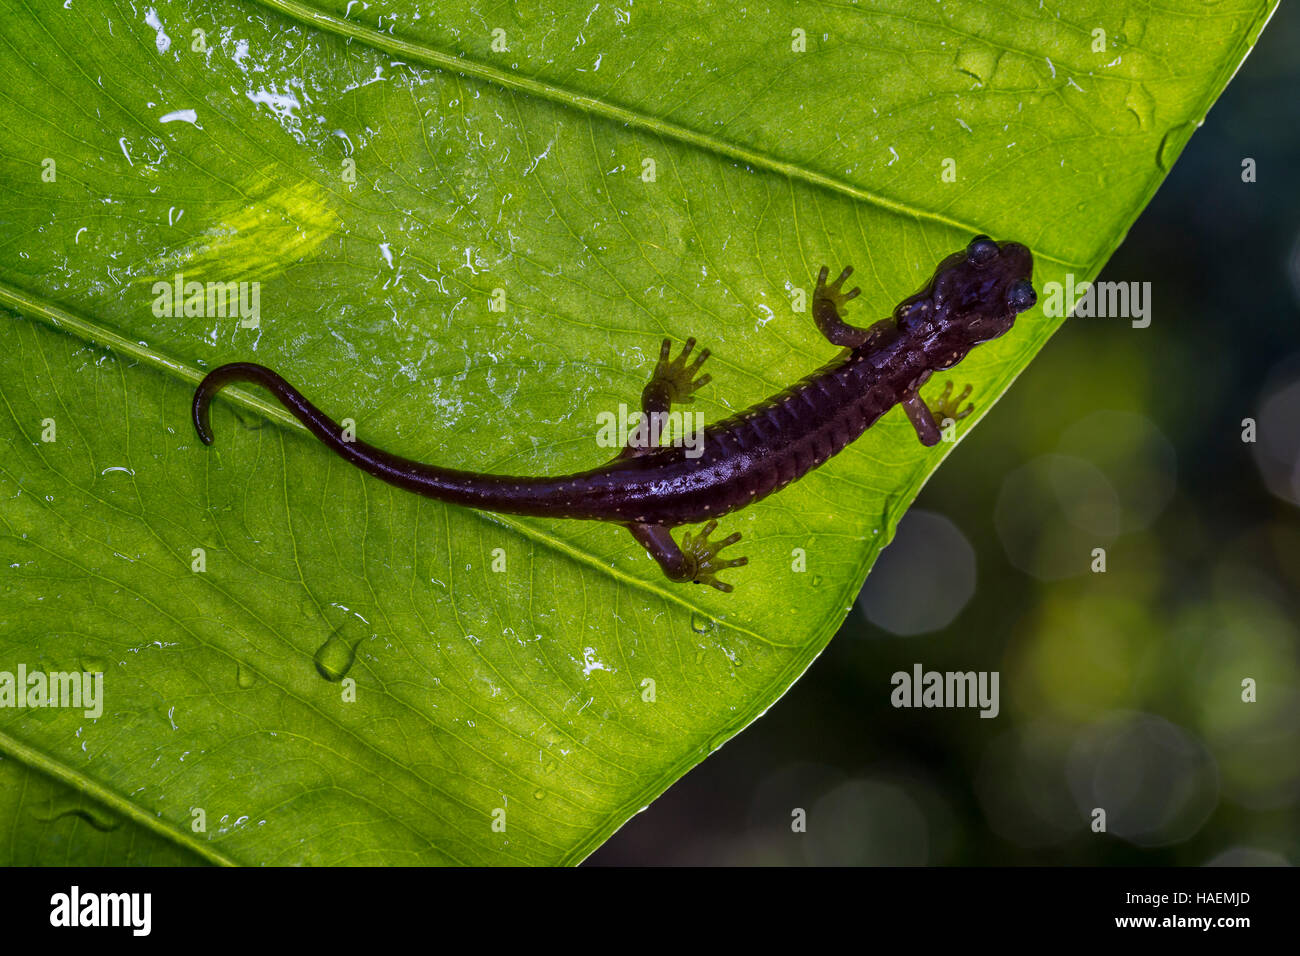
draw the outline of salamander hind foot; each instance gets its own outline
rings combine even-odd
[[[749,560],[745,557],[722,559],[719,552],[741,540],[741,534],[737,532],[719,541],[709,542],[709,536],[717,527],[717,522],[711,519],[695,537],[689,531],[683,533],[681,547],[685,567],[681,579],[711,586],[723,592],[732,592],[733,586],[717,578],[717,573],[722,570],[746,565]]]
[[[650,383],[646,389],[647,393],[653,392],[666,398],[669,404],[685,404],[693,401],[695,392],[711,381],[711,374],[695,377],[711,353],[707,348],[695,353],[694,361],[689,361],[697,341],[693,337],[687,339],[681,352],[677,358],[671,359],[672,341],[666,338],[662,343],[660,356]]]

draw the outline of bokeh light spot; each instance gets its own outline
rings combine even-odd
[[[1109,545],[1120,531],[1121,511],[1119,496],[1103,472],[1090,462],[1071,456],[1048,453],[1007,474],[1000,490],[994,515],[999,537],[1010,561],[1020,569],[1042,580],[1057,580],[1089,572],[1093,549]]]
[[[1067,763],[1071,789],[1081,812],[1091,814],[1096,807],[1106,810],[1107,832],[1140,846],[1160,846],[1182,842],[1198,832],[1218,803],[1218,770],[1212,755],[1194,735],[1160,717],[1141,713],[1120,713],[1082,732]]]
[[[881,554],[860,595],[860,608],[871,623],[893,634],[906,636],[933,632],[948,626],[967,604],[975,592],[976,566],[974,550],[960,530],[945,516],[921,510],[911,510],[901,519],[894,539]]]

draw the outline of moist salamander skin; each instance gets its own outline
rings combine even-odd
[[[583,472],[554,477],[504,476],[458,470],[409,460],[344,435],[344,428],[317,408],[275,371],[255,363],[231,363],[212,370],[197,387],[191,411],[201,441],[212,444],[208,407],[214,395],[232,381],[252,382],[267,389],[327,447],[360,469],[394,486],[445,502],[504,513],[546,517],[610,521],[625,525],[673,581],[692,581],[731,591],[716,572],[747,563],[745,558],[718,555],[741,535],[710,541],[718,518],[766,497],[813,470],[853,442],[894,405],[901,405],[924,445],[937,444],[942,420],[962,418],[973,409],[958,410],[971,388],[952,398],[950,382],[932,411],[917,392],[934,372],[954,367],[974,346],[1008,332],[1018,314],[1035,305],[1031,252],[1018,242],[999,243],[981,235],[939,264],[928,284],[898,305],[891,316],[863,329],[845,322],[843,308],[860,290],[842,291],[851,267],[828,284],[828,269],[821,268],[812,302],[813,321],[829,342],[842,347],[841,354],[799,382],[745,410],[707,426],[693,444],[695,457],[679,446],[627,447],[609,463]],[[648,416],[663,416],[711,379],[697,374],[709,353],[689,338],[676,359],[666,339],[652,377],[642,394],[642,412]],[[707,521],[698,534],[684,533],[680,547],[670,535],[674,526]]]

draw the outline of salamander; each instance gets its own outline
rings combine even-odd
[[[739,533],[713,540],[718,518],[770,496],[819,466],[853,442],[894,405],[901,405],[924,446],[938,443],[944,419],[958,420],[973,412],[973,404],[959,410],[971,387],[954,397],[950,381],[932,411],[918,393],[934,372],[954,367],[975,346],[1008,332],[1017,314],[1035,305],[1031,253],[1025,246],[978,235],[964,249],[945,258],[922,289],[898,303],[891,316],[864,328],[845,322],[844,307],[861,289],[842,290],[853,269],[847,266],[833,282],[822,266],[812,300],[812,319],[823,336],[842,350],[834,359],[784,391],[704,428],[693,449],[631,441],[611,461],[586,471],[554,477],[510,476],[451,469],[402,458],[354,438],[272,369],[249,362],[225,364],[208,373],[194,392],[191,418],[204,445],[214,442],[208,416],[211,399],[226,385],[239,380],[263,386],[333,452],[370,475],[402,489],[455,505],[519,515],[614,522],[626,527],[672,581],[709,585],[724,592],[733,590],[718,572],[747,564],[747,558],[721,555],[741,538]],[[671,340],[665,338],[650,381],[642,393],[642,413],[663,422],[673,405],[687,404],[711,376],[698,374],[710,353],[690,338],[673,358]],[[697,533],[684,532],[679,546],[670,532],[679,525],[705,522]]]

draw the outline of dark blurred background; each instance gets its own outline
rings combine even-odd
[[[803,678],[765,716],[686,776],[589,859],[591,864],[1289,864],[1300,860],[1300,174],[1300,12],[1285,3],[1098,280],[1152,282],[1152,322],[1143,330],[1117,318],[1072,318],[923,490],[839,633]],[[982,720],[974,710],[893,709],[889,675],[917,663],[939,671],[1000,668],[1001,714]],[[1093,807],[1106,808],[1106,833],[1090,830]],[[1091,551],[1105,548],[1106,573],[1090,571]],[[807,833],[791,832],[793,809],[807,812]],[[1257,702],[1242,702],[1242,679],[1257,682]],[[1257,163],[1257,182],[1241,181],[1246,157]],[[1243,441],[1243,419],[1256,422],[1256,442]]]

